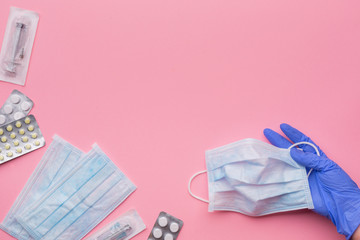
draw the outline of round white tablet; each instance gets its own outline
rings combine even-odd
[[[179,224],[178,224],[174,222],[173,221],[170,225],[170,231],[174,233],[176,233],[179,229]]]
[[[0,115],[0,125],[4,124],[6,120],[6,117],[4,115]]]
[[[8,114],[12,113],[13,109],[11,105],[5,105],[3,109],[4,113],[7,114]]]
[[[173,240],[174,238],[172,234],[168,233],[167,233],[164,238],[164,240]]]
[[[165,227],[168,223],[168,221],[166,217],[161,217],[158,219],[158,223],[161,227]]]
[[[10,98],[11,102],[15,104],[19,103],[20,101],[20,96],[16,94],[13,94]]]
[[[20,112],[16,112],[14,115],[14,119],[17,120],[24,117],[26,115],[24,113]]]
[[[28,102],[26,101],[21,104],[21,109],[25,111],[29,110],[31,106],[32,105]]]
[[[162,233],[161,229],[157,228],[154,228],[153,232],[153,236],[158,239],[161,238],[162,234]]]

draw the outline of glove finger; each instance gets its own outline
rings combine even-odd
[[[283,148],[287,148],[291,146],[293,144],[290,142],[285,138],[276,132],[268,128],[265,128],[263,132],[265,136],[269,141],[272,144],[277,147]]]
[[[307,167],[312,168],[315,170],[319,171],[323,171],[328,169],[335,164],[334,163],[334,162],[326,157],[327,156],[318,156],[315,154],[308,152],[304,152],[298,149],[294,148],[290,149],[290,154],[293,159],[294,160],[301,165]]]
[[[280,125],[280,127],[281,129],[288,138],[295,143],[300,142],[308,142],[313,144],[317,147],[319,151],[321,156],[325,155],[321,150],[318,145],[315,144],[311,139],[301,132],[300,131],[285,123],[284,123]],[[298,146],[301,147],[305,152],[316,153],[315,149],[311,146],[307,145],[302,145]]]

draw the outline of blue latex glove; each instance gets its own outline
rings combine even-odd
[[[314,205],[314,211],[319,214],[325,216],[331,220],[337,228],[338,233],[345,235],[348,240],[360,224],[360,190],[357,185],[336,163],[329,159],[319,147],[320,156],[317,156],[314,149],[308,145],[300,145],[303,151],[293,148],[290,151],[291,156],[298,164],[305,166],[308,170],[313,167],[313,170],[309,177],[309,181],[311,193]],[[311,139],[296,129],[287,124],[281,124],[280,127],[284,133],[293,143],[288,140],[271,129],[265,129],[264,134],[269,141],[274,145],[281,148],[287,148],[294,143],[305,141],[315,144]]]

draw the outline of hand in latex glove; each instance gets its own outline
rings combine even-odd
[[[316,155],[315,151],[311,146],[303,144],[299,146],[303,151],[293,148],[290,151],[291,157],[298,163],[308,169],[314,168],[309,177],[310,188],[315,210],[314,211],[329,218],[336,225],[338,233],[345,235],[349,240],[356,229],[357,229],[360,223],[360,190],[356,184],[336,163],[329,159],[319,147],[320,156]],[[271,129],[265,129],[264,134],[269,141],[274,145],[281,148],[287,148],[294,143],[306,141],[315,144],[311,139],[296,129],[287,124],[281,124],[280,128],[284,133],[293,143],[288,140]]]

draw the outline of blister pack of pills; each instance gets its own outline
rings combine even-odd
[[[7,124],[0,127],[0,164],[1,164],[40,148],[45,145],[45,140],[42,134],[34,116],[30,115],[25,117]]]
[[[145,229],[146,227],[142,220],[136,211],[132,209],[122,215],[118,218],[107,225],[99,231],[94,234],[85,240],[126,240],[130,239]]]
[[[13,7],[11,7],[2,47],[0,55],[0,80],[13,83],[15,84],[24,85],[25,83],[30,58],[39,18],[38,14],[32,11]]]
[[[4,104],[0,109],[0,126],[6,124],[24,117],[29,113],[32,108],[34,104],[32,100],[18,90],[13,90],[12,92]]]
[[[158,217],[148,238],[148,240],[173,240],[177,239],[179,233],[183,225],[183,221],[165,212],[160,212],[159,216]]]

